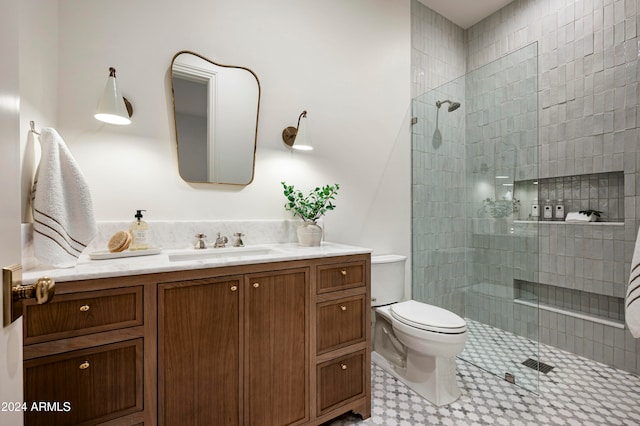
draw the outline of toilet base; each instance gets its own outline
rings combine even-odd
[[[462,395],[456,381],[456,371],[455,358],[438,358],[422,356],[414,352],[407,355],[407,367],[403,368],[393,365],[385,358],[374,350],[371,355],[372,362],[399,380],[417,393],[436,406],[443,406],[453,403]]]

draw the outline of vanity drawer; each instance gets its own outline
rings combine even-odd
[[[365,278],[365,263],[363,261],[329,265],[322,265],[317,268],[317,294],[347,289],[357,287],[361,287],[366,285]]]
[[[333,360],[317,365],[317,409],[320,415],[338,406],[349,402],[365,395],[365,366],[365,351],[361,351]]]
[[[56,295],[50,303],[43,305],[38,305],[31,302],[24,303],[24,341],[25,345],[129,327],[143,325],[143,305],[142,286],[134,287]]]
[[[24,361],[24,395],[26,404],[30,409],[25,411],[25,425],[91,425],[143,410],[143,339],[134,339],[113,344]],[[48,407],[37,405],[41,409],[31,409],[34,404],[48,403]]]
[[[365,328],[365,295],[357,295],[357,296],[319,303],[316,310],[316,323],[317,353],[319,354],[327,352],[356,343],[365,341],[366,337]]]

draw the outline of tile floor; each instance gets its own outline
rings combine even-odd
[[[372,416],[364,421],[357,416],[345,416],[333,422],[331,426],[352,425],[417,426],[422,425],[533,425],[640,425],[640,377],[540,343],[540,361],[555,367],[546,374],[539,373],[539,392],[532,392],[520,386],[513,385],[494,375],[458,358],[458,382],[462,389],[462,398],[448,406],[439,408],[424,400],[390,375],[376,366],[372,365]],[[476,359],[487,358],[486,350],[495,355],[498,347],[505,348],[531,345],[538,346],[536,342],[523,342],[521,337],[482,324],[469,321],[472,332],[468,341],[471,345],[467,354]],[[530,387],[536,384],[538,373],[523,375],[515,371],[517,383]],[[508,354],[503,360],[507,369],[515,368]],[[486,341],[494,341],[498,346],[487,345]],[[523,361],[520,352],[517,364]],[[476,353],[482,350],[486,353]]]
[[[535,393],[539,393],[539,374],[537,370],[526,367],[521,363],[530,358],[547,364],[551,363],[546,358],[546,354],[541,353],[539,359],[537,354],[544,349],[537,342],[476,321],[465,318],[468,329],[468,336],[465,349],[459,358],[485,370],[504,377],[505,373],[514,375],[517,385]]]

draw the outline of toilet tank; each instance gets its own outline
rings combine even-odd
[[[404,296],[405,268],[406,256],[396,255],[391,254],[389,255],[372,255],[371,260],[371,290],[372,298],[371,302],[372,306],[379,306],[397,302],[403,300]]]

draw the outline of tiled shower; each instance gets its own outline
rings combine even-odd
[[[559,1],[519,0],[465,31],[416,1],[412,1],[413,114],[418,120],[413,126],[413,298],[445,307],[463,316],[539,342],[546,343],[636,374],[640,372],[640,345],[624,328],[623,300],[638,224],[636,212],[640,207],[636,193],[638,170],[640,103],[637,29],[640,6],[636,0]],[[601,210],[601,224],[568,224],[558,218],[543,219],[543,205],[564,206],[564,213],[585,209]],[[450,98],[463,106],[454,112],[436,108],[435,101]]]
[[[537,120],[537,47],[534,43],[414,99],[412,112],[417,121],[413,126],[413,297],[418,300],[442,306],[468,318],[538,341],[537,303],[515,304],[516,280],[538,281],[538,231],[536,223],[515,224],[519,184],[537,178],[538,131]],[[463,106],[453,111],[436,105],[446,100],[458,102]],[[536,387],[537,380],[526,380]]]

